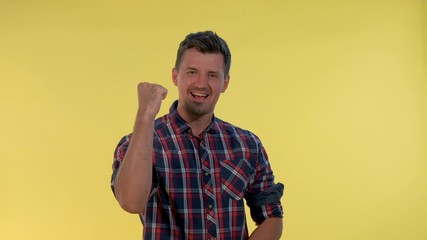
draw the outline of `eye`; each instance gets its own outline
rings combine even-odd
[[[188,70],[187,73],[188,75],[192,75],[196,74],[196,71],[194,70]]]
[[[214,73],[210,73],[208,76],[210,77],[208,78],[214,79],[218,78],[218,75]]]

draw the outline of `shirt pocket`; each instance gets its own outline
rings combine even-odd
[[[221,189],[223,197],[232,198],[236,200],[241,200],[246,192],[248,185],[252,176],[255,172],[255,170],[249,163],[246,159],[235,159],[233,160],[225,160],[221,161]]]

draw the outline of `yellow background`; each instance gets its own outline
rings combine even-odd
[[[286,194],[283,200],[286,213],[283,239],[296,240],[427,239],[427,1],[401,0],[249,1],[60,1],[0,0],[0,160],[0,239],[141,239],[141,225],[137,216],[128,214],[121,210],[109,188],[113,150],[120,138],[132,130],[137,103],[136,86],[140,80],[160,83],[170,90],[160,113],[165,113],[177,95],[171,80],[171,72],[178,44],[187,33],[207,29],[215,30],[229,42],[233,57],[230,87],[220,100],[216,110],[217,116],[255,132],[262,140],[269,154],[277,180],[286,184]]]

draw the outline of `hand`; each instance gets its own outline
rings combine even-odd
[[[138,113],[145,117],[151,118],[155,118],[160,110],[162,100],[166,98],[168,90],[160,85],[146,82],[138,83],[138,96],[139,108]]]

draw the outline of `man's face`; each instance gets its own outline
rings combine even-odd
[[[224,76],[224,56],[220,53],[208,53],[204,54],[193,48],[190,48],[185,51],[182,57],[179,69],[174,68],[172,72],[173,83],[178,87],[179,94],[178,111],[182,117],[192,119],[201,117],[205,115],[211,115],[213,111],[221,93],[225,92],[229,82],[229,75]]]

